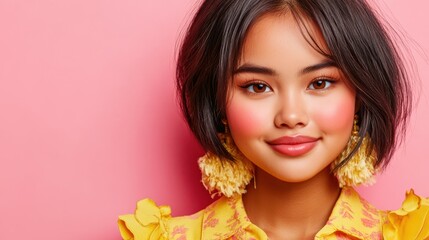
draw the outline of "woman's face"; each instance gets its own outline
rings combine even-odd
[[[290,182],[300,182],[310,179],[328,166],[340,153],[346,145],[351,134],[355,109],[355,91],[348,85],[346,80],[334,63],[314,50],[305,39],[291,14],[269,14],[259,19],[249,31],[244,43],[241,58],[233,77],[233,84],[228,93],[228,101],[226,113],[228,125],[232,136],[236,144],[243,154],[259,168],[271,175],[283,181]],[[313,24],[307,23],[309,29],[318,44],[324,46],[324,40]]]

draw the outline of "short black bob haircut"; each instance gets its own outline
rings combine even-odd
[[[365,0],[205,0],[196,13],[187,31],[179,51],[176,73],[178,94],[181,108],[190,128],[202,146],[208,151],[223,157],[233,160],[222,144],[217,133],[225,131],[222,121],[225,117],[225,111],[227,99],[227,92],[233,72],[237,66],[246,34],[250,27],[264,14],[291,12],[303,30],[308,32],[302,19],[313,21],[323,36],[329,52],[323,51],[314,41],[310,35],[308,42],[318,51],[336,64],[356,91],[357,101],[359,105],[358,114],[360,128],[359,133],[361,140],[367,133],[372,141],[370,148],[376,149],[377,157],[375,167],[384,168],[389,162],[396,147],[403,139],[412,105],[411,91],[407,72],[399,51],[389,34],[389,27],[378,19],[376,13]],[[350,154],[337,168],[346,164],[355,151]],[[360,141],[355,150],[360,146]]]

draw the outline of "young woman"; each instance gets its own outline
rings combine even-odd
[[[135,215],[120,216],[119,225],[123,239],[424,239],[429,238],[429,200],[417,196],[410,190],[402,208],[391,212],[379,211],[359,196],[351,187],[364,183],[370,183],[375,172],[386,167],[404,132],[410,109],[410,91],[406,72],[400,57],[385,28],[364,0],[205,0],[194,17],[180,51],[177,68],[177,84],[183,112],[192,131],[208,153],[199,160],[204,185],[212,194],[224,195],[205,209],[191,216],[171,218],[169,206],[158,207],[149,199],[139,201]]]

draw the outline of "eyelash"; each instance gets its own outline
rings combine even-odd
[[[307,88],[308,90],[315,91],[325,91],[330,88],[331,88],[333,84],[335,84],[338,80],[334,77],[326,75],[322,75],[311,81]],[[258,94],[265,93],[268,91],[258,92],[252,91],[249,89],[253,86],[262,85],[268,89],[268,90],[272,91],[272,88],[266,83],[262,81],[254,80],[250,80],[239,87],[241,88],[245,91],[250,94]],[[328,86],[321,89],[316,89],[313,85],[312,89],[311,86],[319,81],[323,81],[326,85],[326,83],[330,84]]]
[[[271,91],[272,91],[271,87],[263,81],[252,80],[248,82],[247,82],[240,86],[246,93],[251,94],[258,94],[265,93],[268,91],[260,92],[250,91],[250,88],[253,86],[262,85]]]
[[[320,91],[324,91],[332,87],[332,85],[336,83],[338,80],[334,77],[329,76],[325,75],[323,75],[321,76],[310,82],[310,83],[307,88],[310,90]],[[310,88],[310,86],[320,81],[322,81],[326,83],[329,83],[328,87],[327,87],[320,89]]]

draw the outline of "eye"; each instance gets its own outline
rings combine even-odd
[[[267,85],[263,83],[252,83],[242,87],[245,88],[248,92],[253,93],[261,93],[268,92],[272,91],[270,87]]]
[[[324,79],[319,79],[310,83],[309,87],[307,87],[311,90],[323,90],[329,88],[333,82],[332,80]]]

